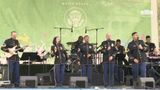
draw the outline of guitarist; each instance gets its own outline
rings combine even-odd
[[[6,58],[8,63],[9,73],[9,78],[11,82],[11,84],[15,87],[19,87],[20,80],[19,69],[19,58],[18,54],[15,54],[10,57],[8,57]],[[8,39],[4,41],[4,43],[2,47],[1,46],[1,50],[5,52],[6,53],[12,53],[14,52],[9,49],[15,47],[17,48],[15,49],[21,48],[19,42],[16,38],[17,34],[16,31],[12,31],[11,34],[11,38]],[[19,49],[20,52],[23,52],[23,49]],[[18,52],[17,50],[16,53]]]
[[[138,77],[145,77],[146,75],[146,66],[145,61],[147,61],[146,53],[144,52],[147,52],[148,48],[146,47],[144,42],[143,40],[139,40],[138,38],[138,34],[137,32],[133,32],[132,35],[133,40],[128,44],[128,51],[129,49],[128,54],[129,58],[132,63],[132,71],[134,83],[132,84],[136,84]]]

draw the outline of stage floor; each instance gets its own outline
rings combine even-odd
[[[13,90],[18,90],[16,89],[21,90],[27,89],[27,90],[31,89],[35,89],[42,90],[40,89],[45,90],[43,89],[48,90],[55,89],[55,90],[59,89],[57,90],[63,90],[67,89],[72,90],[139,90],[137,89],[133,89],[135,88],[132,86],[128,86],[122,85],[124,86],[115,86],[111,87],[97,86],[93,86],[86,88],[71,88],[68,86],[57,87],[53,86],[37,86],[37,88],[13,88],[9,87],[11,88],[4,87],[0,87],[1,90],[8,90],[12,89]],[[160,90],[160,88],[154,88],[156,89],[146,89],[148,90]],[[147,90],[145,89],[139,89],[140,90]]]
[[[58,87],[50,86],[52,87],[42,86],[38,86],[39,89],[66,89],[75,90],[73,89],[80,90],[84,90],[82,89],[87,90],[106,90],[107,89],[112,90],[110,89],[117,90],[138,90],[136,89],[132,86],[128,86],[122,85],[124,86],[115,86],[111,87],[97,86],[93,86],[86,88],[71,88],[68,86]],[[154,90],[160,90],[160,88],[155,88]],[[153,89],[150,89],[148,90],[152,90]],[[141,90],[143,90],[142,88]],[[145,90],[145,89],[144,88],[144,90]]]

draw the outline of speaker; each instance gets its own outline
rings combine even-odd
[[[88,78],[86,77],[72,76],[70,78],[70,87],[75,88],[84,88],[88,87]]]
[[[38,84],[37,76],[20,76],[20,86],[26,88],[35,88],[39,85]]]
[[[54,83],[51,82],[51,78],[49,73],[39,73],[35,75],[38,77],[38,85],[52,85]]]
[[[11,85],[10,84],[10,80],[1,81],[0,79],[0,87],[3,87]]]
[[[129,86],[133,85],[133,76],[128,75],[124,78],[126,78],[126,85]]]
[[[142,89],[146,89],[155,88],[155,81],[153,77],[141,77],[140,79],[139,77],[138,83],[138,87]]]
[[[0,63],[0,81],[5,81],[9,80],[8,67],[8,65],[1,65]]]

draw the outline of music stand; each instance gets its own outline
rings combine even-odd
[[[22,55],[20,60],[28,60],[28,76],[30,76],[30,62],[33,61],[41,59],[40,58],[37,54],[37,52],[24,52]]]

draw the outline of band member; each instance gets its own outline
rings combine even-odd
[[[122,40],[118,39],[116,41],[116,47],[115,45],[117,52],[115,60],[116,61],[115,68],[115,79],[119,84],[123,84],[123,77],[122,79],[123,75],[123,72],[122,65],[128,65],[129,64],[127,60],[125,58],[126,53],[125,55],[125,50],[124,46],[121,45],[121,41]]]
[[[148,34],[148,36],[146,36],[146,44],[148,47],[148,51],[149,55],[148,53],[149,56],[153,56],[157,54],[156,49],[156,48],[155,44],[151,42],[151,38]],[[155,80],[158,79],[157,73],[153,70],[151,69],[147,71],[147,75],[148,75],[154,78]],[[151,66],[148,68],[152,68],[152,64]],[[150,60],[149,61],[149,62],[153,60],[152,59]]]
[[[88,82],[91,86],[92,72],[92,63],[93,55],[95,52],[94,51],[93,44],[92,46],[89,42],[89,37],[90,36],[86,35],[84,37],[84,43],[80,46],[79,50],[80,49],[81,56],[80,65],[81,63],[82,72],[82,76],[87,76],[88,78]]]
[[[144,41],[143,40],[139,40],[138,38],[138,34],[137,32],[133,32],[132,35],[133,40],[128,44],[128,48],[129,52],[128,53],[129,59],[131,60],[132,64],[132,71],[134,83],[135,85],[139,76],[141,77],[145,77],[146,75],[146,66],[145,62],[147,59],[145,52],[148,50],[146,46],[145,45]]]
[[[79,36],[77,41],[73,43],[72,48],[71,54],[72,53],[78,53],[78,49],[83,42],[83,36]]]
[[[72,45],[71,49],[71,53],[72,67],[72,72],[76,73],[79,72],[80,72],[80,61],[81,53],[79,51],[80,46],[83,44],[83,36],[79,36],[77,41],[75,41]]]
[[[124,46],[121,45],[121,41],[122,40],[118,39],[116,41],[116,48],[117,52],[116,57],[116,64],[120,65],[120,66],[126,64],[124,65],[128,65],[129,64],[127,60],[125,59],[125,55],[126,55]],[[123,64],[123,63],[124,63],[125,64]]]
[[[15,87],[19,87],[20,80],[19,69],[19,57],[17,53],[20,51],[21,53],[23,50],[24,49],[20,47],[20,44],[18,40],[16,39],[17,35],[16,31],[12,31],[11,34],[11,38],[8,39],[4,41],[4,43],[2,47],[1,46],[1,50],[5,52],[6,53],[8,53],[8,55],[11,54],[9,55],[11,56],[6,56],[7,62],[8,62],[9,72],[9,78],[11,82],[11,84]],[[17,51],[15,50],[16,48],[17,50]]]
[[[101,47],[102,47],[101,51],[103,54],[103,60],[104,74],[104,83],[105,87],[109,87],[114,85],[114,72],[115,58],[116,54],[115,41],[111,40],[111,35],[110,34],[106,34],[106,40],[102,42]]]
[[[58,36],[54,38],[53,41],[53,45],[51,47],[51,56],[53,57],[54,55],[55,59],[54,63],[55,65],[54,66],[54,70],[55,82],[55,86],[59,86],[58,87],[63,85],[65,70],[65,63],[67,59],[67,54],[65,49],[63,45],[61,44],[60,39]]]
[[[146,36],[146,43],[149,49],[149,54],[154,54],[156,50],[156,48],[155,44],[151,42],[151,37],[150,36]]]

